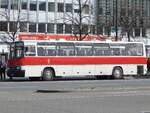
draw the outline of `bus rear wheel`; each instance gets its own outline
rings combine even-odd
[[[112,76],[113,78],[118,79],[122,79],[123,77],[123,69],[122,71],[121,67],[116,67],[113,69]]]
[[[43,71],[43,73],[42,80],[46,80],[45,81],[49,80],[53,80],[55,76],[55,74],[53,70],[54,69],[49,68],[45,68]]]

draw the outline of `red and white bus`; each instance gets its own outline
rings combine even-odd
[[[111,42],[89,41],[61,41],[31,40],[27,40],[23,41],[18,41],[11,44],[10,51],[10,58],[8,62],[8,66],[7,73],[10,78],[15,77],[29,77],[30,79],[37,78],[41,78],[44,80],[50,80],[54,78],[59,76],[64,77],[68,77],[72,76],[76,77],[89,75],[99,77],[103,75],[109,76],[113,76],[115,78],[121,78],[126,75],[145,75],[147,72],[147,61],[145,49],[145,44],[138,42]]]

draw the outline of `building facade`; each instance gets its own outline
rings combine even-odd
[[[94,28],[90,27],[93,26],[95,21],[94,18],[94,13],[93,9],[95,1],[95,0],[45,0],[0,0],[0,31],[14,31],[14,26],[20,26],[19,30],[16,32],[23,33],[34,33],[38,34],[36,33],[55,34],[62,34],[60,35],[69,34],[73,34],[73,29],[75,29],[75,26],[71,26],[77,24],[79,21],[78,13],[79,9],[80,1],[81,3],[81,7],[84,3],[84,7],[82,7],[82,26],[83,24],[87,31],[88,31]]]
[[[0,0],[0,33],[5,33],[5,31],[12,32],[17,32],[17,34],[23,33],[32,34],[38,34],[61,35],[73,35],[77,30],[77,23],[78,25],[82,19],[82,26],[84,29],[84,31],[90,34],[99,34],[106,35],[110,36],[115,35],[117,29],[119,36],[128,36],[128,34],[133,37],[150,37],[150,0]],[[80,6],[79,1],[84,5],[82,12],[82,17],[83,18],[79,18],[79,10]],[[95,30],[95,25],[96,27],[96,33]]]
[[[61,37],[66,39],[72,38],[73,35],[78,34],[78,28],[80,25],[83,29],[84,28],[82,33],[94,34],[95,28],[95,19],[94,8],[95,0],[0,0],[0,42],[4,42],[7,37],[8,41],[13,41],[17,39],[16,37],[25,37],[33,39],[34,37],[39,38],[47,36],[54,39],[56,37]],[[6,55],[8,52],[8,47],[3,47],[1,44],[0,49],[0,60],[1,58],[1,54],[5,53]],[[6,43],[3,45],[7,46]]]
[[[96,17],[97,23],[97,33],[100,34],[110,35],[115,34],[116,30],[116,26],[117,28],[119,37],[120,36],[128,36],[130,35],[132,37],[149,37],[150,39],[150,33],[149,35],[150,29],[150,0],[97,0],[97,19]]]

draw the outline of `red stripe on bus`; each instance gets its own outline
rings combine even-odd
[[[9,61],[8,64],[10,66],[16,66],[33,65],[92,65],[96,64],[94,65],[103,64],[147,64],[147,59],[144,57],[110,57],[112,58],[108,57],[98,57],[98,58],[81,57],[75,58],[77,57],[58,57],[60,58],[54,57],[27,57],[25,58],[14,60]]]

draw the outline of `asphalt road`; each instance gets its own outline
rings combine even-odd
[[[41,81],[18,81],[10,81],[0,82],[0,113],[150,113],[150,80],[142,79],[138,80],[132,79],[134,80],[72,80],[50,81],[45,81],[47,82]]]

